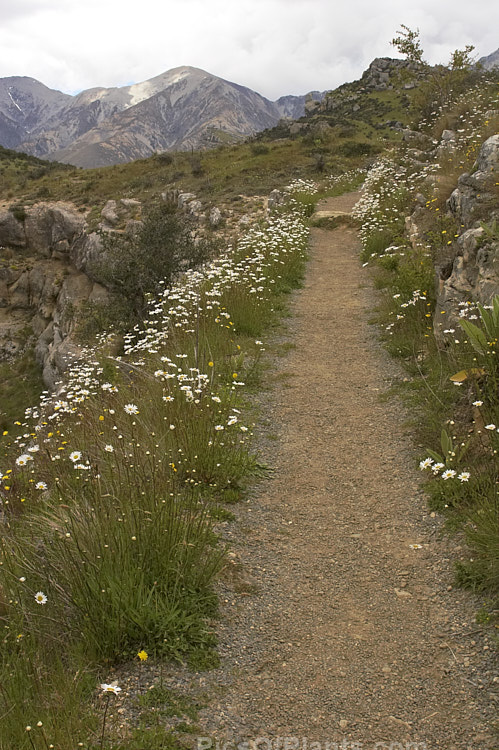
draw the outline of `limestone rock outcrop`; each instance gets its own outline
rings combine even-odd
[[[499,203],[497,185],[499,170],[499,133],[488,138],[481,148],[472,174],[465,173],[458,179],[458,185],[449,198],[448,207],[451,213],[467,228],[477,222],[499,217]]]
[[[84,302],[105,301],[108,296],[107,290],[93,279],[89,270],[103,248],[100,237],[97,233],[88,233],[85,217],[72,206],[62,203],[40,203],[22,210],[8,210],[0,213],[0,358],[12,357],[22,352],[26,346],[34,345],[37,358],[43,369],[44,383],[52,390],[70,360],[80,351],[72,337],[75,324],[75,312]]]
[[[420,78],[423,78],[425,74],[423,65],[419,63],[410,61],[388,58],[375,58],[364,73],[361,80],[366,88],[381,91],[395,88],[394,87],[393,75],[404,75],[403,87],[407,89],[414,88]]]
[[[456,187],[447,202],[448,217],[454,219],[461,232],[449,249],[449,254],[439,262],[437,269],[437,300],[434,321],[434,332],[438,341],[444,342],[443,330],[458,328],[461,308],[468,302],[478,302],[487,306],[499,290],[499,133],[487,139],[482,145],[471,173],[465,173],[460,176]],[[431,220],[422,200],[418,200],[418,204],[410,217],[406,218],[406,232],[413,246],[425,246],[425,232],[431,231]],[[456,135],[450,131],[444,131],[434,153],[438,155],[439,149],[452,146]]]

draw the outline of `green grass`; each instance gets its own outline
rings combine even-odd
[[[0,404],[0,440],[2,440],[1,435],[4,431],[10,432],[9,436],[4,436],[8,440],[12,439],[12,434],[17,432],[14,422],[22,418],[26,407],[32,404],[36,404],[44,387],[43,385],[41,369],[36,361],[33,349],[28,349],[22,356],[14,358],[10,361],[0,362],[0,381],[2,385],[2,396]]]
[[[261,340],[286,309],[285,296],[302,281],[307,235],[305,220],[282,214],[267,226],[260,223],[234,246],[230,256],[217,260],[207,276],[189,275],[168,299],[151,299],[144,331],[140,328],[125,342],[128,348],[135,342],[136,350],[117,359],[96,348],[68,372],[66,389],[55,404],[48,404],[20,425],[24,437],[8,445],[1,459],[3,473],[0,490],[7,519],[2,537],[0,576],[0,616],[4,631],[0,652],[0,680],[5,710],[0,716],[0,748],[15,747],[23,750],[46,741],[33,729],[41,720],[48,740],[64,750],[99,734],[99,722],[90,700],[98,692],[97,675],[104,675],[111,665],[134,659],[143,648],[154,658],[180,660],[197,672],[219,666],[212,621],[217,617],[217,601],[212,584],[224,565],[227,546],[217,538],[216,523],[231,516],[223,506],[239,499],[245,485],[263,469],[252,449],[245,388],[258,380],[264,347]],[[139,727],[124,741],[102,719],[107,747],[140,747],[146,727]],[[163,726],[151,725],[154,731],[150,747],[176,741]],[[109,692],[100,697],[101,712],[115,698]],[[193,729],[189,714],[180,735]]]

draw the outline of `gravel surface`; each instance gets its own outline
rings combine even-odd
[[[228,570],[220,586],[223,615],[219,625],[221,667],[207,674],[168,673],[170,686],[208,694],[208,705],[199,713],[202,739],[192,738],[199,747],[233,750],[237,743],[254,741],[265,750],[405,749],[490,750],[499,746],[492,729],[499,699],[496,646],[474,623],[479,600],[453,587],[453,562],[460,550],[441,534],[441,520],[428,512],[402,406],[392,399],[379,399],[402,373],[378,344],[376,332],[368,323],[374,301],[367,272],[360,267],[356,229],[344,227],[333,231],[314,229],[306,286],[295,295],[287,337],[296,346],[276,362],[272,392],[263,395],[266,421],[265,458],[273,467],[272,477],[259,483],[248,500],[236,509],[237,521],[225,529],[233,550]],[[350,210],[354,194],[322,202],[321,210]]]

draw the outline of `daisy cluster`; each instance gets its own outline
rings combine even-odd
[[[251,229],[239,242],[236,248],[229,247],[227,252],[200,270],[189,270],[182,277],[178,286],[166,288],[156,297],[150,300],[144,330],[137,328],[125,337],[125,351],[129,356],[144,352],[156,354],[178,328],[194,338],[198,329],[197,323],[200,317],[208,316],[223,328],[228,329],[234,326],[230,312],[221,303],[227,288],[240,289],[254,296],[256,302],[269,300],[273,293],[272,287],[276,282],[276,268],[286,263],[286,256],[294,252],[297,247],[304,247],[308,233],[301,218],[298,203],[291,214],[272,215],[264,228],[256,227]],[[290,187],[290,192],[313,190],[314,184],[298,179]]]
[[[337,187],[341,187],[344,189],[350,185],[354,186],[364,179],[366,175],[366,168],[354,168],[340,174],[328,176],[325,181],[326,184],[329,189]]]
[[[294,180],[287,186],[286,191],[290,193],[307,193],[311,195],[315,194],[318,190],[318,186],[316,182],[312,180],[307,180],[302,178],[298,178]]]
[[[447,467],[443,462],[437,461],[430,457],[428,457],[420,462],[419,466],[421,470],[431,470],[433,476],[440,476],[442,480],[447,481],[447,480],[456,478],[462,483],[468,483],[472,473],[468,471],[462,471],[459,473],[455,470]]]
[[[432,314],[426,312],[428,305],[429,307],[427,292],[418,289],[413,291],[411,297],[403,299],[401,293],[395,293],[392,298],[397,307],[395,311],[391,311],[390,315],[396,319],[385,325],[385,330],[389,335],[393,334],[395,326],[401,321],[405,319],[407,311],[423,305],[424,314],[429,316]]]
[[[1,474],[0,502],[6,507],[32,500],[65,502],[64,492],[81,492],[86,485],[92,492],[109,493],[124,481],[128,491],[130,484],[150,483],[155,474],[165,483],[171,475],[192,487],[224,481],[245,471],[251,462],[245,445],[252,432],[242,421],[239,393],[244,390],[248,362],[254,363],[265,349],[259,337],[244,345],[252,347],[250,357],[237,342],[233,306],[241,299],[248,301],[248,307],[272,310],[286,266],[304,257],[308,235],[301,204],[292,198],[297,192],[314,191],[315,183],[297,180],[289,188],[289,210],[253,227],[222,255],[200,269],[186,271],[171,288],[163,284],[159,293],[149,299],[145,322],[124,337],[124,356],[106,356],[107,335],[101,336],[97,346],[83,350],[81,359],[69,366],[64,382],[59,384],[56,395],[44,392],[39,404],[26,410],[21,433],[14,441],[4,461],[10,460],[12,465]],[[209,340],[216,331],[216,341]]]
[[[352,216],[360,222],[360,237],[364,247],[368,248],[368,240],[374,234],[388,231],[396,235],[403,234],[404,222],[408,201],[417,191],[422,183],[431,173],[434,168],[430,165],[423,165],[415,166],[412,162],[398,163],[394,155],[379,159],[368,172],[362,188],[362,195],[353,209]],[[402,249],[396,245],[387,241],[387,246],[380,252],[371,253],[372,258],[386,251],[393,255]]]
[[[498,113],[497,106],[499,102],[497,81],[491,79],[487,81],[481,81],[456,98],[443,103],[439,107],[432,111],[428,118],[421,120],[419,125],[422,130],[432,131],[440,123],[447,124],[449,108],[453,111],[453,130],[456,136],[448,148],[452,151],[465,156],[467,160],[474,158],[486,137],[492,134],[497,122]],[[467,162],[462,159],[462,167]],[[491,133],[487,132],[490,127]]]

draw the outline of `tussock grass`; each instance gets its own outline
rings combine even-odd
[[[218,612],[213,582],[225,564],[226,547],[217,536],[217,523],[229,515],[223,505],[237,500],[251,476],[263,470],[251,446],[252,427],[244,393],[257,380],[267,330],[283,315],[285,295],[300,282],[304,269],[307,234],[302,197],[265,224],[257,223],[238,243],[201,269],[187,271],[178,284],[149,297],[146,320],[125,336],[125,354],[108,357],[109,336],[74,365],[56,397],[45,396],[39,405],[29,410],[21,424],[22,434],[11,442],[1,457],[2,539],[0,553],[0,621],[3,633],[0,654],[0,748],[44,748],[44,741],[67,750],[79,742],[98,748],[113,729],[96,719],[91,703],[109,666],[146,654],[155,659],[172,658],[189,662],[196,670],[213,666],[217,659],[211,622]],[[103,682],[100,717],[114,699],[115,687]],[[158,738],[166,735],[158,726]]]

